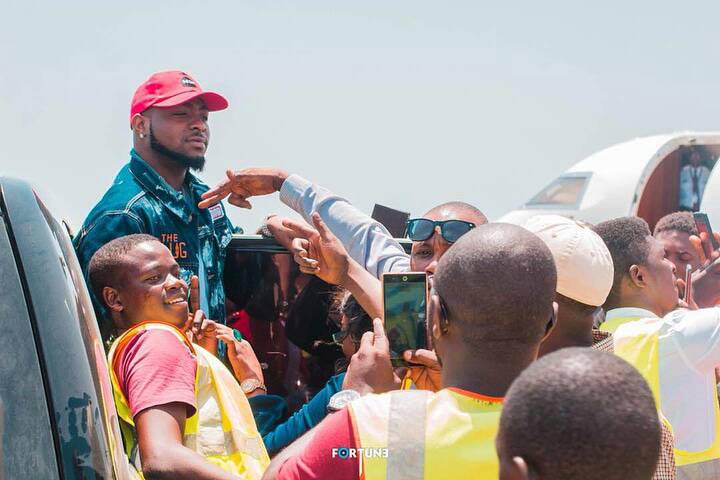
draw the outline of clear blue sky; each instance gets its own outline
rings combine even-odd
[[[472,202],[494,219],[523,202],[569,166],[598,149],[639,136],[687,129],[720,130],[720,70],[717,49],[720,3],[601,2],[595,5],[572,2],[487,3],[474,1],[202,1],[121,1],[5,2],[0,33],[0,129],[3,141],[0,153],[0,172],[33,181],[57,215],[68,218],[76,229],[126,161],[131,139],[128,121],[129,100],[135,87],[155,70],[180,68],[192,73],[204,87],[227,95],[231,109],[211,115],[212,136],[204,178],[210,185],[222,178],[225,167],[279,166],[327,186],[369,212],[375,201],[419,214],[436,203],[456,199]],[[275,197],[255,201],[254,211],[231,211],[234,222],[252,231],[267,212],[286,212]]]

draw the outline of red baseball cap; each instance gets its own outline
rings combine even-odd
[[[227,108],[228,102],[224,97],[217,93],[203,90],[194,78],[182,71],[165,71],[152,74],[149,78],[138,87],[133,96],[131,104],[130,117],[131,122],[134,115],[142,112],[151,107],[170,107],[182,104],[197,98],[201,97],[207,106],[209,111],[218,111]]]

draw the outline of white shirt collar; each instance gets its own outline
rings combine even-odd
[[[623,307],[610,310],[606,312],[605,321],[620,317],[625,318],[631,317],[644,318],[658,318],[658,316],[652,312],[648,310],[642,308],[636,307]]]

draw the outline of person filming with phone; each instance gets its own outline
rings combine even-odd
[[[358,353],[353,356],[347,375],[354,376],[357,387],[369,393],[328,418],[277,456],[263,479],[345,478],[470,478],[493,479],[498,477],[498,464],[494,445],[503,398],[512,381],[536,358],[540,343],[554,325],[556,272],[552,254],[540,239],[523,228],[507,224],[489,224],[477,227],[460,238],[438,263],[428,307],[428,318],[434,350],[443,363],[441,389],[436,393],[421,390],[395,391],[388,339],[380,319],[374,319],[374,332],[363,335]],[[344,449],[385,452],[385,456],[333,456],[333,449]]]

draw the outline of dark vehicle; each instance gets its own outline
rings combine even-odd
[[[87,288],[66,227],[56,220],[27,182],[0,176],[0,276],[3,288],[0,298],[0,416],[0,479],[136,479],[124,453],[104,348]],[[230,321],[245,329],[266,369],[269,386],[296,404],[305,400],[331,372],[329,366],[338,353],[328,343],[333,327],[327,308],[331,288],[318,280],[298,273],[288,252],[271,240],[255,236],[237,236],[229,246],[226,279]]]
[[[0,177],[0,276],[3,280],[3,292],[0,298],[0,391],[2,448],[0,452],[0,477],[10,479],[133,479],[123,450],[104,349],[87,289],[67,231],[50,213],[27,183]]]

